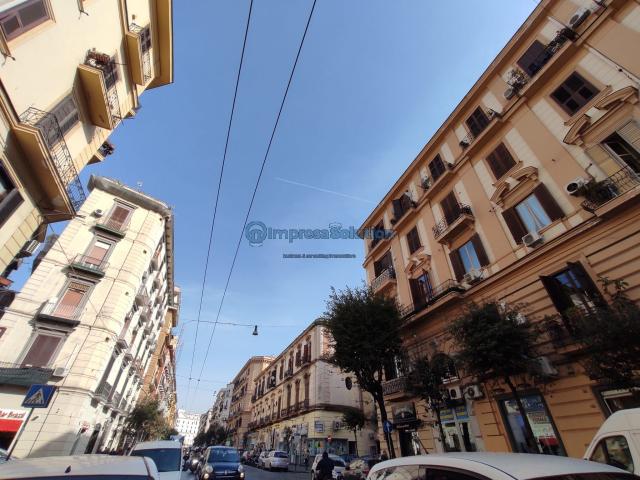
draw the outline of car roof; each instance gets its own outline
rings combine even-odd
[[[458,468],[477,471],[478,465],[484,465],[484,471],[490,470],[500,471],[516,479],[521,480],[567,474],[596,473],[629,473],[623,470],[603,464],[578,459],[548,455],[516,453],[446,453],[414,456],[388,460],[377,464],[372,468],[371,473],[389,467],[405,465],[427,465]]]
[[[608,418],[605,421],[601,426],[597,434],[615,431],[623,431],[640,429],[640,408],[634,408],[632,409],[626,409],[615,412]]]
[[[154,441],[140,442],[135,445],[133,449],[134,450],[162,449],[174,448],[178,449],[182,449],[182,445],[176,441],[165,440],[163,441]]]
[[[152,474],[158,474],[154,463],[146,461],[143,457],[96,455],[90,455],[40,457],[15,460],[10,461],[0,466],[0,479],[29,478],[43,476],[56,476],[72,478],[77,475],[103,475],[106,470],[112,475],[141,475],[148,476]],[[70,473],[64,473],[70,467]]]

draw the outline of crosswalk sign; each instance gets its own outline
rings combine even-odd
[[[36,384],[31,386],[27,392],[22,403],[22,407],[33,408],[47,408],[56,389],[56,386],[52,385],[40,385]]]

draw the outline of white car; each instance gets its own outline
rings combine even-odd
[[[182,446],[179,442],[173,441],[153,441],[149,442],[141,442],[135,445],[129,456],[147,457],[151,459],[155,464],[159,473],[160,480],[179,480],[181,475],[182,455]]]
[[[121,480],[125,478],[133,480],[157,480],[161,478],[153,462],[145,458],[135,458],[124,456],[92,455],[78,455],[76,456],[60,456],[31,458],[20,460],[13,460],[0,465],[0,480],[15,480],[20,479],[41,480],[69,479],[80,478],[84,480]]]
[[[623,470],[611,466],[579,459],[538,454],[494,453],[447,453],[404,457],[386,461],[376,464],[369,473],[366,480],[389,480],[417,478],[425,480],[532,480],[536,479],[571,480],[638,480],[635,476]]]
[[[287,453],[283,451],[272,450],[268,454],[264,461],[265,468],[269,470],[273,470],[277,469],[288,470],[289,464],[289,457]]]
[[[332,461],[334,465],[332,475],[334,479],[341,478],[346,466],[344,459],[334,454],[329,454],[329,457]],[[311,467],[311,480],[315,479],[316,468],[318,464],[322,458],[322,454],[317,454],[315,457]]]
[[[267,451],[263,451],[259,456],[257,462],[257,467],[262,468],[266,468],[266,459],[268,455],[269,452]]]

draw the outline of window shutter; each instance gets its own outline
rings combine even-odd
[[[417,279],[411,279],[410,277],[409,281],[411,294],[414,306],[420,304],[421,302],[421,297],[422,297],[419,283]]]
[[[62,339],[61,337],[57,336],[38,334],[31,346],[22,363],[24,365],[32,365],[40,367],[49,365],[50,362],[58,346]]]
[[[445,167],[440,155],[436,155],[436,156],[429,164],[429,168],[433,181],[437,180],[445,171]]]
[[[452,266],[456,280],[460,281],[465,273],[464,267],[460,258],[459,253],[457,249],[449,254]]]
[[[446,196],[442,199],[441,205],[445,219],[449,224],[453,222],[459,215],[459,208],[457,200],[453,191]]]
[[[545,211],[551,220],[552,221],[558,220],[564,216],[564,214],[562,210],[557,203],[544,184],[540,184],[534,189],[534,193]]]
[[[574,305],[568,300],[561,284],[554,278],[550,276],[541,276],[540,279],[555,307],[557,311],[561,314]]]
[[[539,65],[546,47],[536,39],[531,46],[527,50],[521,58],[517,61],[517,65],[521,67],[527,74],[531,76],[535,74],[540,69]]]
[[[634,148],[638,152],[640,152],[640,127],[636,121],[632,120],[626,124],[618,130],[618,134]]]
[[[583,287],[588,296],[597,304],[602,305],[607,305],[595,283],[591,277],[580,262],[568,262],[569,267],[582,284]]]
[[[412,254],[420,248],[421,244],[418,232],[415,226],[407,235],[407,241],[410,253]]]
[[[109,220],[111,224],[115,227],[119,228],[123,227],[129,216],[131,210],[127,208],[120,205],[115,205],[110,215]]]
[[[606,176],[610,176],[620,170],[621,166],[616,161],[601,144],[596,144],[584,150],[587,154],[599,168],[603,171]]]
[[[401,218],[403,214],[403,211],[401,199],[396,199],[392,201],[394,216],[396,220]]]
[[[513,237],[517,244],[522,244],[522,237],[528,233],[526,228],[523,223],[516,211],[515,208],[510,208],[503,211],[502,214],[506,224],[510,231]]]
[[[487,255],[480,238],[476,232],[471,239],[473,245],[479,262],[482,267],[489,265],[490,262]]]

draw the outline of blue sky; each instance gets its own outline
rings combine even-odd
[[[537,4],[534,0],[319,0],[250,219],[277,228],[327,228],[332,223],[358,227]],[[120,126],[111,138],[117,151],[101,165],[87,167],[81,176],[85,183],[91,173],[115,177],[132,186],[141,180],[144,191],[173,205],[176,221],[176,281],[183,289],[181,321],[185,324],[177,371],[179,407],[201,412],[211,405],[213,392],[232,379],[250,355],[278,354],[301,330],[323,312],[330,286],[359,285],[363,280],[363,242],[358,240],[272,240],[257,248],[243,241],[220,321],[260,325],[260,336],[252,336],[249,327],[218,326],[205,367],[202,363],[212,324],[201,324],[196,343],[196,323],[185,323],[196,318],[212,211],[249,0],[175,0],[174,9],[175,84],[145,93],[138,116]],[[214,236],[202,320],[214,320],[253,188],[312,0],[255,0]],[[282,259],[282,253],[354,253],[355,259]],[[189,372],[195,347],[194,377],[203,376],[187,390]],[[356,197],[350,198],[300,186],[295,182]]]

